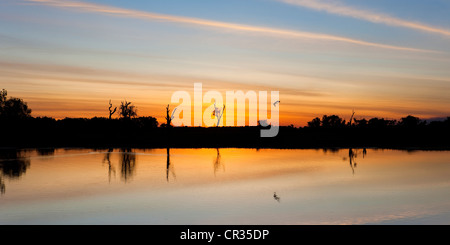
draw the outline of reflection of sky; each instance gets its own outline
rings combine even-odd
[[[72,150],[56,150],[55,155],[41,156],[31,153],[31,165],[18,180],[5,179],[6,191],[0,198],[0,223],[79,224],[105,224],[109,223],[142,224],[356,224],[377,223],[448,224],[450,209],[448,152],[416,152],[369,150],[363,159],[361,149],[357,152],[355,172],[349,167],[348,150],[324,153],[320,150],[286,150],[220,149],[220,163],[216,167],[217,149],[171,149],[169,178],[167,179],[166,149],[136,150],[136,166],[125,182],[121,175],[121,164],[122,154],[118,149],[109,155],[113,171],[109,180],[108,166],[105,157],[106,151]],[[274,191],[282,199],[278,203],[273,197]]]
[[[125,99],[135,102],[141,115],[152,115],[162,120],[165,107],[174,91],[182,89],[192,92],[193,83],[198,82],[220,91],[227,89],[260,90],[280,90],[282,98],[281,124],[303,125],[313,117],[333,113],[348,117],[354,108],[358,115],[369,117],[378,116],[396,118],[410,114],[423,117],[448,116],[450,102],[447,92],[449,88],[449,23],[449,3],[441,0],[423,1],[333,1],[339,7],[330,7],[330,1],[287,0],[209,1],[204,0],[186,1],[176,0],[136,1],[81,1],[75,6],[72,1],[33,0],[7,1],[0,2],[0,83],[11,95],[24,98],[30,105],[37,117],[45,115],[60,118],[68,116],[105,116],[105,106],[111,98],[116,104]],[[379,16],[377,22],[362,16]]]

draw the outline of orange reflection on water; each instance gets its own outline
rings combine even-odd
[[[232,149],[58,149],[50,152],[28,151],[20,154],[20,159],[29,163],[21,168],[19,176],[10,176],[6,168],[7,160],[4,156],[0,164],[2,180],[6,186],[1,198],[0,223],[34,223],[74,223],[181,224],[349,224],[395,222],[424,222],[423,216],[437,223],[450,223],[450,182],[448,178],[450,172],[449,151],[422,151],[412,152],[391,150],[359,149],[325,150]],[[64,218],[55,215],[55,210],[64,213]]]

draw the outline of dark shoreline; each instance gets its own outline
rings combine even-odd
[[[434,128],[430,127],[416,128],[385,128],[381,129],[363,128],[304,128],[280,127],[278,136],[271,138],[260,138],[261,127],[224,127],[202,128],[189,127],[171,128],[157,128],[101,127],[41,128],[31,126],[24,128],[10,128],[2,132],[4,140],[0,141],[0,149],[5,148],[87,148],[91,149],[130,148],[142,149],[157,148],[244,148],[267,149],[332,149],[367,148],[409,150],[450,150],[450,130],[446,128]]]

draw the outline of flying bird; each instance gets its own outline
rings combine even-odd
[[[279,105],[280,101],[275,101],[277,102],[273,103],[274,107],[277,106],[278,103]]]
[[[276,201],[280,202],[280,198],[276,193],[275,191],[273,196]]]

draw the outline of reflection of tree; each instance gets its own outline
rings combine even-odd
[[[53,148],[39,148],[41,149],[37,149],[37,151],[38,155],[43,156],[49,156],[54,155],[55,151],[55,149]]]
[[[121,174],[122,178],[126,183],[127,181],[127,180],[133,176],[135,170],[136,160],[136,156],[132,151],[132,150],[128,148],[129,149],[122,149],[121,154],[120,160],[121,168]]]
[[[225,168],[221,161],[221,157],[219,148],[216,148],[217,152],[217,154],[216,158],[214,162],[214,174],[216,175],[217,172],[220,167],[224,168],[223,169],[224,172],[225,170]]]
[[[357,166],[356,158],[358,157],[358,150],[355,150],[351,148],[349,148],[348,158],[353,175],[355,174],[355,169]],[[362,153],[363,158],[367,155],[367,151],[366,148],[363,148]],[[344,160],[347,160],[345,157]]]
[[[339,151],[339,149],[337,148],[324,148],[322,149],[325,155],[326,154],[329,152],[334,153],[338,153]]]
[[[352,169],[353,175],[355,171],[354,169],[357,167],[356,157],[357,159],[357,152],[350,148],[349,151],[349,160],[350,166]]]
[[[1,158],[0,165],[1,173],[5,176],[11,178],[16,178],[20,177],[23,173],[25,173],[30,164],[30,160],[22,157],[21,153],[23,153],[21,151],[17,150],[3,150],[1,151],[0,152],[0,160]]]
[[[7,95],[7,91],[3,88],[1,92],[0,90],[0,120],[5,120],[3,119],[10,120],[25,119],[30,117],[31,115],[31,111],[32,111],[28,106],[26,102],[19,98],[10,97],[8,100]]]
[[[1,174],[0,176],[0,194],[3,195],[5,193],[6,189],[6,187],[3,180]]]
[[[168,183],[169,181],[169,173],[170,171],[175,179],[176,179],[176,176],[174,171],[173,166],[171,163],[170,158],[170,148],[167,148],[167,159],[166,174],[166,178]]]
[[[3,178],[15,179],[18,178],[25,173],[27,169],[30,165],[30,160],[22,157],[22,151],[18,150],[1,150],[0,153],[0,190],[1,194],[5,194],[6,188]]]
[[[111,154],[113,150],[111,147],[106,154],[105,152],[105,158],[104,156],[103,163],[105,163],[105,161],[108,165],[108,177],[110,183],[111,181],[111,174],[114,173],[114,177],[116,172],[114,167],[112,166],[110,158]]]

